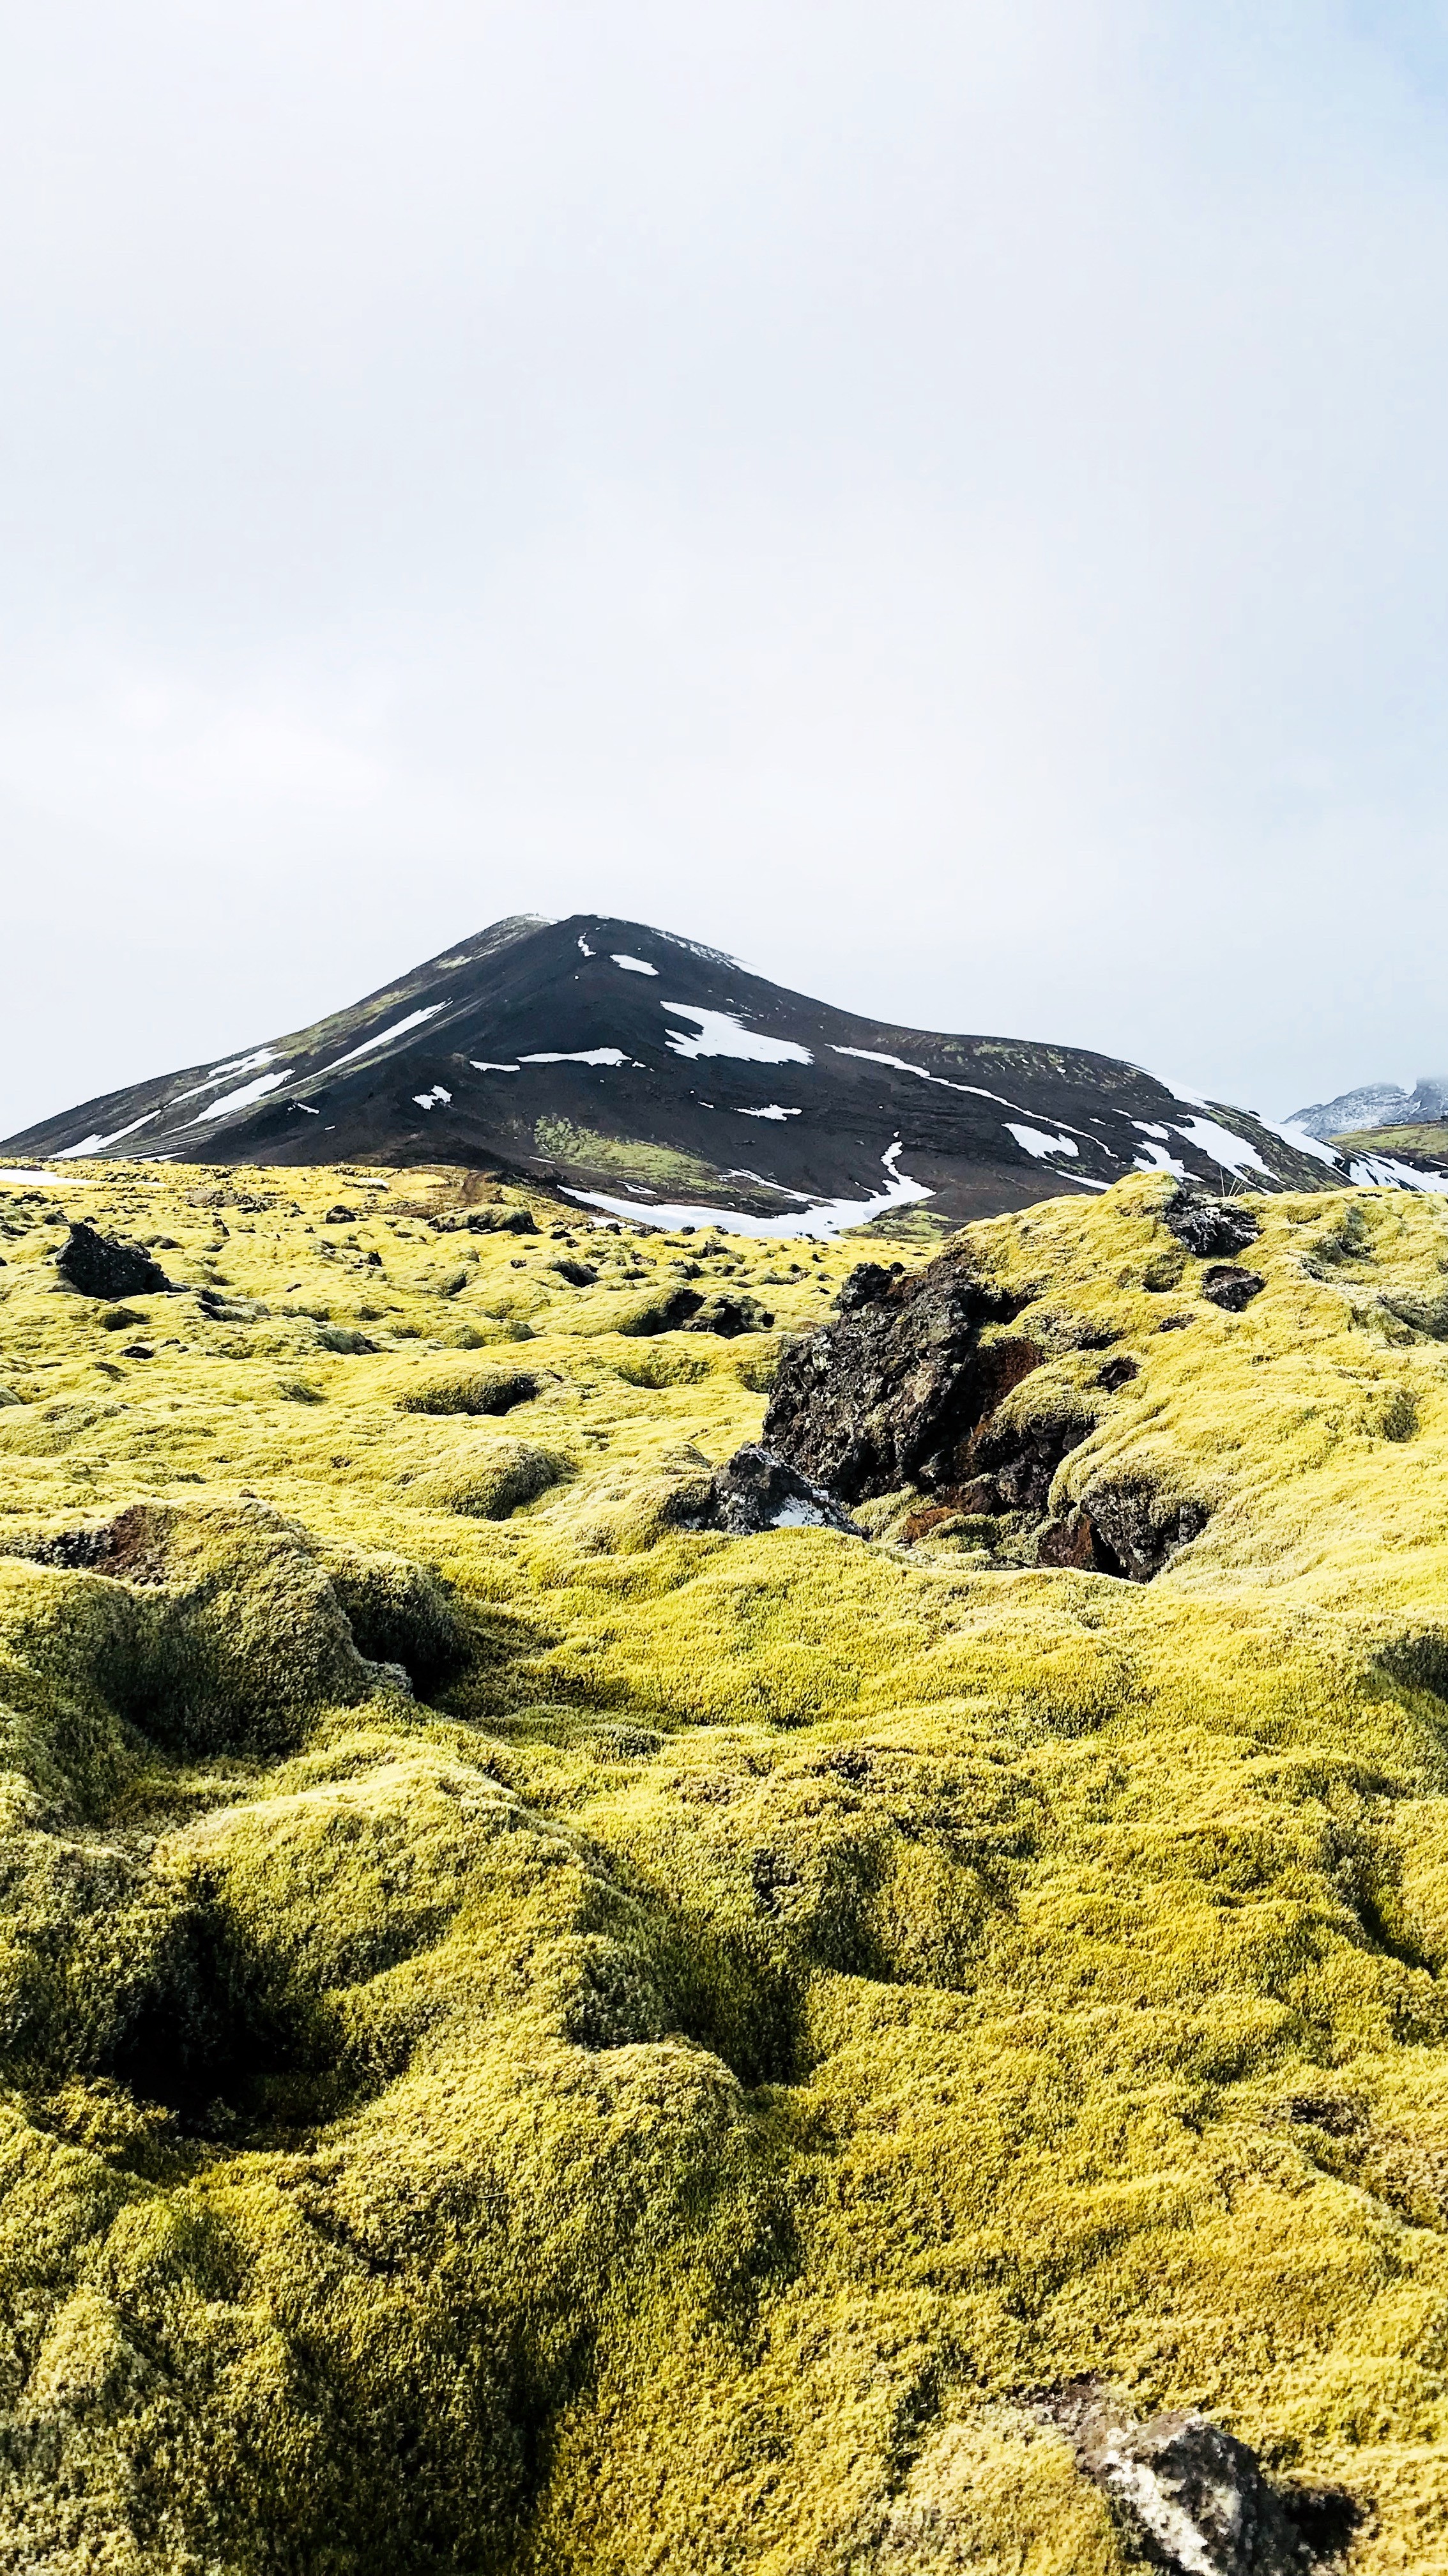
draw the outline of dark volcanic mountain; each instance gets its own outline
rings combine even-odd
[[[637,924],[579,915],[557,924],[520,916],[496,924],[343,1012],[251,1050],[97,1098],[7,1140],[0,1152],[27,1159],[96,1156],[206,1163],[457,1163],[563,1186],[623,1213],[686,1222],[686,1212],[726,1212],[772,1230],[824,1232],[890,1210],[954,1225],[1057,1194],[1095,1192],[1134,1167],[1172,1167],[1219,1189],[1229,1174],[1252,1186],[1329,1187],[1338,1164],[1321,1145],[1315,1160],[1251,1114],[1181,1097],[1146,1072],[1107,1057],[1039,1043],[927,1033],[857,1018],[773,985],[717,952]]]

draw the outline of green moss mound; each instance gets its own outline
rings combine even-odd
[[[133,1359],[83,1302],[51,1293],[51,1199],[18,1197],[1,1286],[0,1753],[0,2565],[58,2576],[638,2576],[924,2576],[1125,2576],[1128,2540],[1030,2392],[1095,2378],[1140,2411],[1205,2405],[1286,2479],[1341,2488],[1360,2505],[1354,2576],[1448,2565],[1448,1209],[1386,1191],[1256,1199],[1258,1296],[1227,1313],[1169,1230],[1156,1177],[970,1229],[962,1252],[1041,1354],[1001,1427],[1039,1463],[1038,1516],[1097,1511],[1178,1532],[1153,1581],[1012,1559],[1009,1518],[935,1512],[912,1486],[867,1505],[868,1541],[801,1526],[737,1541],[694,1527],[713,1467],[759,1430],[778,1340],[725,1344],[658,1322],[686,1267],[699,1295],[763,1291],[784,1335],[824,1320],[856,1252],[690,1239],[591,1234],[586,1293],[548,1272],[577,1211],[503,1195],[538,1226],[439,1240],[470,1204],[453,1174],[390,1174],[345,1238],[321,1221],[355,1179],[298,1174],[296,1214],[243,1176],[108,1166],[84,1196],[97,1224],[156,1239],[183,1290]],[[529,1437],[472,1415],[510,1361],[471,1355],[527,1323]]]

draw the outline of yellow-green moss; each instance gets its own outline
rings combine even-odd
[[[945,2568],[1117,2576],[1126,2562],[1097,2492],[1015,2402],[1040,2382],[1095,2373],[1148,2408],[1203,2403],[1294,2476],[1342,2483],[1372,2508],[1352,2564],[1366,2576],[1448,2562],[1448,1208],[1388,1193],[1259,1199],[1261,1295],[1224,1315],[1164,1226],[1157,1177],[972,1228],[966,1244],[1048,1359],[1007,1401],[1022,1427],[1070,1413],[1085,1435],[1056,1471],[1054,1509],[1125,1484],[1205,1508],[1204,1530],[1150,1586],[800,1528],[739,1541],[688,1529],[714,1463],[759,1429],[775,1340],[617,1331],[682,1277],[764,1292],[783,1332],[819,1321],[858,1250],[598,1233],[538,1193],[539,1235],[435,1233],[481,1186],[449,1173],[398,1174],[363,1201],[356,1175],[93,1167],[95,1180],[8,1198],[0,1336],[0,1546],[24,1550],[140,1510],[111,1569],[0,1555],[0,2000],[9,2090],[0,2106],[0,2557],[65,2576],[477,2571],[477,2576],[848,2576]],[[135,1300],[143,1360],[53,1279],[56,1203],[153,1240],[178,1281],[223,1274],[223,1315],[181,1297]],[[463,1355],[525,1322],[531,1331],[505,1427],[472,1415],[516,1357]],[[593,1286],[560,1280],[555,1228],[586,1245]],[[868,1516],[898,1530],[908,1493]]]

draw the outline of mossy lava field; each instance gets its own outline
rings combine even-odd
[[[0,2047],[0,2568],[65,2576],[900,2576],[1088,2576],[1159,2567],[1448,2569],[1448,1204],[1388,1190],[1229,1200],[1223,1248],[1175,1218],[1167,1173],[977,1224],[949,1242],[789,1242],[597,1228],[562,1202],[447,1171],[248,1170],[89,1163],[0,1185]],[[1297,2556],[1199,2548],[1079,2427],[1098,2400],[1129,2426],[1200,2415],[1249,2456]],[[875,1362],[947,1289],[971,1323],[933,1450],[914,1361]],[[761,1440],[800,1472],[772,1527],[729,1524],[717,1471]],[[141,1289],[88,1294],[57,1263],[77,1224],[148,1253]]]

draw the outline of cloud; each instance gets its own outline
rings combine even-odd
[[[304,1021],[507,910],[604,909],[682,929],[805,988],[903,1022],[1043,1036],[1191,1066],[1207,1089],[1276,1110],[1440,1053],[1441,689],[1448,505],[1440,487],[1448,274],[1445,50],[1423,12],[1067,5],[707,7],[448,6],[115,12],[67,0],[28,19],[0,108],[0,239],[26,246],[0,273],[9,396],[0,445],[7,572],[0,622],[0,791],[24,966],[0,1045],[0,1123]],[[59,997],[83,1004],[57,1051]]]

